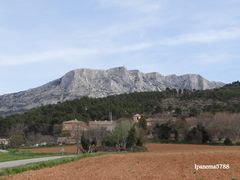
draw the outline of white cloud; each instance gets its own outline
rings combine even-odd
[[[154,24],[148,19],[150,18],[142,18],[139,20],[135,20],[133,23],[132,21],[130,22],[119,23],[106,27],[101,28],[103,29],[94,30],[90,30],[87,32],[81,33],[77,33],[77,31],[74,35],[83,39],[86,39],[87,41],[91,40],[96,41],[96,40],[103,41],[107,39],[110,40],[112,40],[117,37],[121,37],[122,35],[126,35],[133,32],[140,32],[140,31],[149,27]]]
[[[85,59],[88,57],[100,57],[105,55],[136,52],[155,47],[162,46],[175,46],[189,44],[193,44],[206,43],[204,44],[213,43],[240,38],[240,28],[232,28],[216,31],[201,32],[185,34],[173,37],[171,37],[160,40],[146,42],[132,43],[125,44],[116,46],[113,42],[113,44],[110,43],[111,46],[104,46],[100,44],[95,47],[83,48],[81,47],[65,48],[54,50],[50,50],[43,52],[39,52],[28,54],[23,55],[7,56],[0,56],[0,66],[6,66],[32,63],[57,60],[59,61],[75,59]],[[229,57],[229,55],[213,56],[207,54],[203,54],[197,57],[201,60],[206,62],[213,63],[227,60]]]
[[[153,44],[147,43],[135,43],[137,44],[126,45],[118,47],[100,48],[102,47],[96,48],[66,48],[55,50],[51,50],[43,52],[39,52],[23,55],[7,56],[3,57],[5,56],[0,57],[0,66],[9,66],[34,63],[49,61],[70,61],[73,59],[82,60],[86,60],[86,58],[96,56],[115,54],[121,53],[125,53],[139,51],[150,47]]]
[[[30,54],[23,55],[7,56],[3,57],[5,56],[0,57],[0,66],[7,66],[25,64],[34,63],[48,61],[65,60],[63,59],[70,60],[74,57],[81,58],[96,54],[97,52],[98,54],[98,50],[94,49],[79,48],[65,48],[67,49],[62,49],[42,52],[38,52]]]

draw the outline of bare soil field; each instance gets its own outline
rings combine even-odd
[[[60,147],[39,147],[41,148],[37,148],[29,149],[30,151],[38,153],[59,153],[60,151]],[[73,146],[64,146],[64,152],[67,153],[76,153],[76,149],[77,150],[75,145],[71,145]]]
[[[62,165],[50,168],[34,171],[27,172],[10,177],[6,177],[3,179],[20,180],[88,180],[106,180],[110,179],[117,180],[156,180],[154,179],[171,180],[185,179],[194,180],[207,180],[222,179],[220,180],[240,179],[240,147],[224,147],[216,146],[194,145],[147,144],[149,150],[148,152],[140,153],[114,154],[88,158]],[[224,170],[194,170],[194,164],[201,165],[230,164],[230,169]]]

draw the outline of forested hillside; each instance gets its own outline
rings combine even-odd
[[[163,92],[147,92],[126,94],[115,96],[111,96],[104,98],[89,98],[85,97],[79,100],[68,101],[63,103],[59,103],[55,105],[48,105],[33,109],[23,114],[18,114],[3,118],[0,117],[0,135],[2,136],[7,135],[7,133],[12,126],[16,124],[23,124],[27,131],[39,132],[43,134],[49,134],[53,133],[55,124],[59,124],[64,121],[73,119],[75,118],[83,121],[96,120],[103,120],[108,119],[109,112],[112,112],[114,120],[124,117],[130,117],[135,113],[139,113],[148,116],[160,113],[169,113],[176,117],[184,116],[186,117],[195,116],[202,112],[223,112],[227,111],[232,112],[240,112],[240,86],[238,81],[218,89],[201,91],[175,90],[168,89]]]

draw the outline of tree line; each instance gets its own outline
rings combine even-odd
[[[112,112],[114,120],[125,117],[128,118],[137,113],[147,116],[162,113],[170,113],[176,117],[186,116],[187,117],[196,116],[203,112],[210,112],[212,113],[229,111],[230,112],[240,112],[240,87],[237,82],[218,89],[200,91],[180,90],[166,88],[166,91],[160,92],[143,92],[126,94],[111,96],[104,98],[92,98],[86,97],[53,105],[47,105],[32,109],[22,114],[17,114],[6,117],[0,117],[0,137],[8,137],[11,130],[16,124],[21,124],[25,136],[32,133],[37,134],[55,136],[59,133],[59,125],[64,121],[74,119],[78,119],[86,122],[92,120],[104,120],[108,119],[109,112]]]

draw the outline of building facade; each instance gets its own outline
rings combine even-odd
[[[133,115],[133,118],[132,118],[134,122],[139,122],[139,120],[143,117],[139,114],[137,114]]]
[[[7,145],[5,146],[9,145],[9,140],[4,138],[0,138],[0,145]]]

